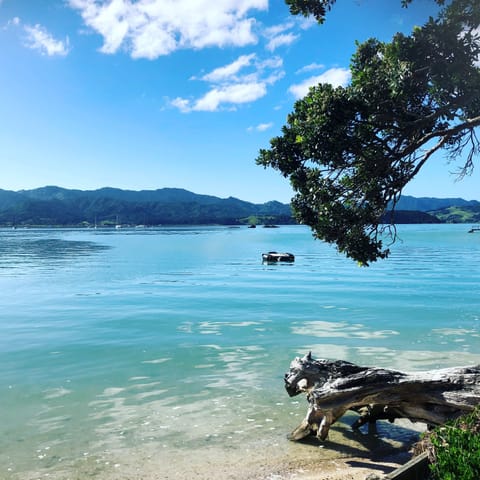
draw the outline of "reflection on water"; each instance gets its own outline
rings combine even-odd
[[[17,273],[28,274],[28,269],[31,268],[47,270],[51,270],[57,267],[103,251],[111,247],[91,241],[70,240],[61,238],[49,238],[49,235],[44,232],[33,230],[22,231],[2,232],[0,246],[0,274],[11,274],[10,269],[15,269]]]

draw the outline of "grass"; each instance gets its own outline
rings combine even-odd
[[[448,422],[432,431],[425,434],[421,442],[430,451],[431,462],[430,466],[431,478],[435,480],[480,480],[480,406],[469,414]]]

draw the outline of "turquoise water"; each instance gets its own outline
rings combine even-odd
[[[232,477],[240,462],[245,472],[237,478],[263,478],[257,469],[302,457],[313,461],[319,454],[318,448],[286,442],[285,435],[299,423],[307,408],[304,397],[289,399],[283,387],[283,376],[293,358],[311,351],[316,356],[411,370],[480,363],[480,235],[469,233],[466,225],[438,225],[430,226],[402,226],[390,259],[362,269],[327,245],[313,239],[308,228],[296,226],[275,229],[222,227],[101,230],[0,230],[0,378],[2,421],[0,425],[0,479],[164,478],[199,478]],[[271,250],[288,251],[297,255],[294,264],[263,265],[260,253]],[[349,442],[347,426],[339,424],[333,433],[334,443]],[[403,440],[406,432],[389,430],[390,436]],[[321,454],[329,457],[334,449],[323,449]]]

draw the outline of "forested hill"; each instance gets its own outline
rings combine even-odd
[[[410,196],[402,196],[396,206],[396,210],[404,213],[400,217],[396,219],[396,223],[412,223],[408,220],[409,216],[408,213],[413,211],[418,212],[423,212],[424,215],[428,215],[432,218],[445,223],[480,223],[480,202],[475,200],[468,201],[461,198],[442,198],[444,199],[426,197],[418,198]],[[424,222],[417,223],[429,223],[425,220]],[[401,221],[400,218],[405,221]]]
[[[140,225],[222,224],[227,225],[258,223],[272,223],[283,224],[294,223],[289,205],[274,201],[261,204],[256,204],[240,200],[232,197],[224,199],[212,196],[196,194],[183,189],[167,188],[156,190],[131,191],[112,188],[104,188],[92,191],[73,190],[50,186],[32,190],[22,190],[17,192],[0,190],[0,226],[86,226]]]
[[[411,196],[403,195],[399,200],[396,206],[396,209],[401,210],[415,211],[430,212],[451,207],[480,207],[480,202],[475,200],[469,201],[459,198],[441,198],[421,197],[419,198]]]
[[[148,225],[189,225],[212,224],[230,225],[253,224],[288,224],[295,223],[289,205],[274,201],[261,204],[256,204],[231,197],[224,199],[213,196],[196,194],[183,189],[175,188],[135,191],[107,188],[90,191],[74,190],[50,186],[31,190],[12,191],[0,190],[0,226],[81,226]],[[480,222],[480,202],[455,199],[419,198],[404,196],[396,206],[395,223],[465,222]]]

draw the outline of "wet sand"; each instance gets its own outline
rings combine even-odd
[[[190,479],[203,480],[212,479],[247,480],[365,480],[370,473],[384,474],[389,473],[405,463],[411,458],[411,454],[405,450],[383,456],[369,455],[354,457],[340,457],[328,460],[322,459],[302,458],[283,460],[279,458],[257,463],[246,459],[242,462],[225,462],[221,459],[216,460],[203,458],[199,463],[193,461],[188,469],[182,468],[181,471],[176,471],[173,465],[168,473],[163,466],[157,465],[158,469],[153,464],[140,466],[133,470],[120,468],[106,477],[110,480],[151,480]]]
[[[391,472],[405,463],[412,457],[408,452],[400,452],[375,461],[368,457],[356,457],[324,461],[314,465],[307,465],[294,472],[285,472],[282,474],[256,478],[262,478],[282,480],[288,480],[292,479],[301,480],[365,480],[370,474],[374,473],[383,475]]]
[[[272,442],[260,442],[254,447],[232,446],[222,452],[218,445],[199,450],[176,452],[170,452],[167,458],[152,446],[151,452],[143,447],[135,464],[128,462],[119,463],[112,469],[101,476],[102,480],[205,480],[209,479],[250,480],[363,480],[371,473],[386,474],[407,462],[411,457],[409,450],[425,426],[404,421],[393,425],[382,421],[378,423],[378,435],[352,432],[346,425],[334,426],[327,441],[322,443],[313,438],[300,442],[291,442],[285,439]]]
[[[378,433],[374,435],[366,432],[366,425],[357,433],[349,427],[356,416],[348,414],[331,428],[328,439],[322,443],[312,436],[297,443],[287,440],[287,431],[280,429],[270,429],[261,433],[260,428],[250,430],[247,436],[225,435],[221,433],[208,435],[200,444],[197,438],[188,439],[174,432],[162,441],[157,438],[132,438],[128,445],[120,443],[104,443],[105,438],[99,438],[99,444],[80,455],[58,458],[51,449],[42,453],[38,469],[13,469],[7,473],[5,480],[37,480],[45,478],[52,480],[143,480],[300,480],[365,480],[370,473],[387,473],[410,460],[409,451],[425,426],[404,421],[398,421],[394,424],[384,421],[377,422]]]

